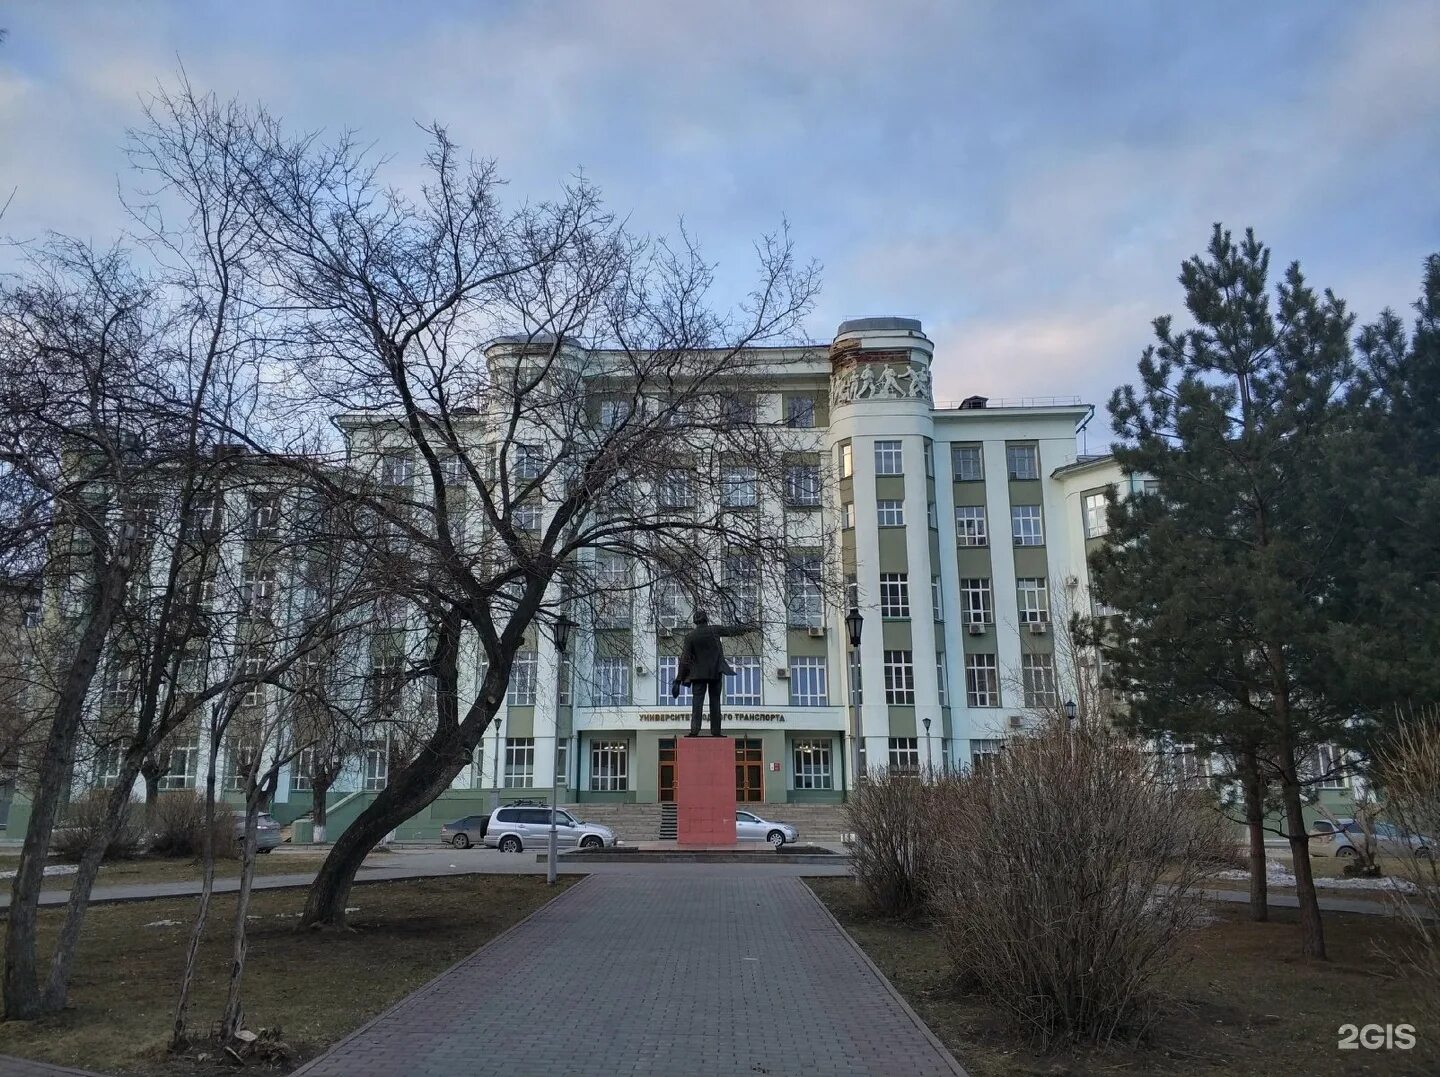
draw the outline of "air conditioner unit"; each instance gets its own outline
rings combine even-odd
[[[978,621],[970,621],[967,625],[967,632],[971,635],[981,635],[985,634],[986,628],[985,623]]]
[[[788,667],[778,667],[775,672],[776,678],[782,680],[789,679],[790,675],[790,671]]]
[[[1029,623],[1029,632],[1033,635],[1045,635],[1048,631],[1048,623],[1041,621],[1033,621]]]
[[[811,638],[823,638],[826,634],[826,629],[822,626],[813,626],[808,628],[808,636]]]
[[[662,615],[658,621],[660,629],[667,634],[674,631],[678,627],[679,619],[676,615]]]
[[[1009,729],[1016,730],[1022,729],[1024,725],[1024,720],[1022,715],[1010,715],[1008,718]]]

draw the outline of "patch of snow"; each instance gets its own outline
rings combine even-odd
[[[182,920],[168,919],[164,919],[152,922],[142,925],[146,928],[152,928],[176,926],[182,924]]]
[[[1392,891],[1402,893],[1413,893],[1417,889],[1414,884],[1406,880],[1389,877],[1375,878],[1342,877],[1338,878],[1315,878],[1314,883],[1317,888],[1328,889],[1371,891]],[[1296,886],[1296,877],[1281,861],[1266,860],[1266,877],[1269,884],[1279,886]],[[1251,874],[1245,870],[1226,870],[1216,874],[1216,878],[1231,880],[1248,881]]]
[[[73,875],[78,872],[78,865],[69,864],[47,865],[43,870],[43,876],[48,877]],[[17,874],[18,870],[0,872],[0,879],[13,879]]]
[[[347,914],[361,911],[359,907],[348,907],[343,911]]]

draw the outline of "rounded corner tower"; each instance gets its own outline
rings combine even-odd
[[[931,368],[934,347],[918,319],[894,316],[849,319],[840,324],[830,346],[829,355],[831,367],[830,390],[832,415],[839,410],[859,403],[886,402],[917,407],[928,413],[932,406],[932,385]]]

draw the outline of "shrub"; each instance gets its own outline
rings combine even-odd
[[[1135,743],[1108,731],[1073,731],[1057,725],[1011,741],[986,769],[937,786],[936,833],[931,903],[947,949],[962,976],[1018,1017],[1032,1038],[1046,1045],[1061,1039],[1105,1043],[1119,1031],[1142,1028],[1176,959],[1177,943],[1202,915],[1200,885],[1226,857],[1225,821],[1211,807],[1158,780],[1150,756]]]
[[[1440,840],[1440,711],[1433,709],[1419,717],[1402,721],[1394,735],[1376,751],[1373,775],[1385,793],[1385,811],[1392,821],[1411,833],[1427,836],[1432,841]],[[1428,1014],[1430,1027],[1440,1027],[1440,851],[1432,846],[1428,857],[1412,854],[1402,860],[1401,874],[1415,885],[1415,894],[1391,893],[1397,914],[1411,929],[1412,942],[1389,954],[1401,975],[1415,982],[1417,999]]]
[[[929,874],[936,840],[930,823],[930,807],[935,799],[935,787],[921,781],[919,777],[876,769],[861,782],[844,809],[855,841],[852,850],[853,871],[874,910],[882,915],[906,918],[923,913],[928,903]]]
[[[98,789],[69,804],[52,837],[51,854],[67,862],[78,862],[92,842],[109,823],[108,810],[109,790]],[[143,831],[136,821],[132,803],[128,802],[103,855],[104,860],[130,859],[138,855],[143,845]]]
[[[200,858],[203,854],[206,815],[204,795],[192,790],[177,790],[160,794],[149,815],[150,842],[149,851],[158,856],[180,858]],[[237,855],[233,832],[233,818],[230,807],[217,803],[213,825],[213,846],[216,859],[231,858]]]

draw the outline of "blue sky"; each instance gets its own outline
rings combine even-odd
[[[826,340],[843,317],[893,312],[921,318],[937,346],[936,397],[1076,394],[1102,405],[1114,384],[1131,378],[1154,314],[1182,311],[1178,262],[1204,245],[1211,221],[1255,226],[1282,264],[1298,257],[1315,283],[1335,288],[1364,319],[1415,298],[1423,256],[1440,246],[1440,2],[1334,2],[948,2],[590,3],[32,2],[0,8],[10,38],[0,49],[0,191],[16,190],[2,229],[21,238],[57,228],[108,243],[120,226],[114,194],[125,128],[138,119],[140,96],[184,65],[196,86],[263,102],[298,127],[357,128],[394,156],[392,178],[405,184],[424,148],[415,122],[441,121],[465,148],[497,159],[515,197],[543,198],[581,167],[640,231],[670,232],[682,216],[737,293],[749,270],[749,240],[788,217],[801,253],[824,263],[824,292],[808,328]]]

